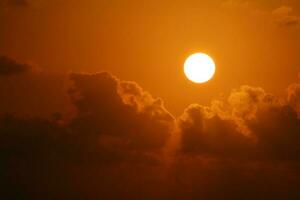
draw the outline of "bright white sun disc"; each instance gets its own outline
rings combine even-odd
[[[207,55],[203,53],[197,53],[193,54],[187,58],[184,64],[184,72],[187,78],[191,81],[197,83],[202,83],[206,82],[212,78],[215,72],[215,64],[212,58]]]

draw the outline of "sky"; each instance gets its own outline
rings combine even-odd
[[[128,1],[124,0],[102,1],[91,0],[85,1],[78,0],[66,1],[55,0],[51,1],[43,0],[2,0],[0,20],[2,26],[0,34],[0,53],[17,59],[23,62],[32,63],[52,72],[91,72],[108,71],[123,79],[138,82],[141,86],[154,95],[164,99],[166,107],[179,116],[190,103],[200,103],[207,104],[222,93],[228,94],[232,88],[245,84],[257,86],[263,86],[266,90],[279,94],[283,94],[286,87],[293,81],[297,80],[300,62],[298,54],[300,45],[299,26],[300,5],[298,1],[245,1],[241,0],[223,1],[219,0],[205,1]],[[188,55],[195,52],[204,52],[213,57],[217,66],[217,72],[215,78],[207,84],[198,86],[189,83],[183,75],[182,70],[183,64]]]
[[[192,199],[300,199],[300,171],[300,2],[296,0],[184,0],[162,1],[128,0],[0,0],[0,153],[0,195],[7,199],[160,199],[168,200]],[[202,52],[212,56],[216,65],[216,73],[211,80],[203,84],[196,84],[189,81],[183,73],[183,65],[186,58],[194,52]]]

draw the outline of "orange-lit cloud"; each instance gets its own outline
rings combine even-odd
[[[136,83],[121,81],[108,73],[98,73],[96,74],[70,74],[71,85],[68,91],[72,104],[77,111],[71,120],[65,120],[63,115],[56,114],[54,118],[26,117],[18,118],[11,115],[3,115],[0,121],[1,175],[1,186],[6,190],[2,194],[6,198],[17,198],[30,199],[34,197],[41,198],[46,194],[56,199],[71,198],[75,189],[77,192],[76,197],[88,199],[100,198],[111,199],[127,196],[132,199],[140,199],[134,195],[145,191],[150,197],[152,192],[151,187],[155,188],[163,181],[162,166],[164,162],[163,157],[164,147],[171,136],[174,125],[174,118],[164,108],[161,100],[153,98],[150,94],[142,90]],[[151,179],[155,182],[142,184],[150,189],[128,193],[128,188],[140,187],[141,181],[146,182]],[[79,179],[84,179],[91,177],[88,182],[76,183]],[[59,189],[64,184],[64,194],[59,195]],[[126,185],[125,189],[116,185],[116,184]],[[55,179],[60,177],[60,183]],[[52,103],[50,98],[48,104]],[[112,183],[115,187],[111,189]]]
[[[297,105],[298,97],[297,90],[297,86],[294,85],[290,87],[290,94],[288,100],[282,100],[272,95],[265,93],[263,89],[244,86],[238,90],[234,90],[229,97],[228,102],[224,102],[224,108],[216,110],[214,107],[193,106],[185,111],[185,113],[181,120],[181,127],[183,136],[182,145],[184,150],[196,151],[200,150],[199,154],[213,154],[222,155],[228,153],[232,156],[238,156],[242,153],[242,157],[253,158],[257,159],[262,157],[282,160],[298,160],[300,151],[299,145],[300,137],[300,122],[294,105]]]
[[[272,14],[273,14],[275,18],[277,23],[281,25],[291,26],[296,25],[298,25],[300,22],[300,17],[295,15],[292,13],[293,9],[292,7],[288,6],[282,6],[278,8],[274,10],[273,10]]]
[[[20,63],[14,60],[9,57],[5,56],[0,56],[0,76],[12,75],[17,74],[21,74],[31,70],[32,68],[30,65],[26,64]]]
[[[295,110],[297,110],[300,117],[300,84],[295,83],[295,84],[290,85],[288,89],[288,100],[291,106],[293,106]]]
[[[164,108],[161,100],[155,99],[149,94],[141,89],[138,85],[134,83],[121,81],[117,79],[110,74],[105,72],[96,74],[71,74],[72,87],[69,91],[72,101],[77,111],[76,115],[70,124],[74,130],[91,136],[92,141],[97,141],[104,144],[108,148],[113,151],[114,150],[109,142],[116,142],[113,148],[122,148],[121,152],[125,153],[127,151],[134,153],[138,150],[146,151],[158,150],[163,148],[170,136],[174,121],[173,117]]]
[[[0,185],[4,191],[1,195],[9,199],[40,199],[46,196],[52,199],[114,199],[118,198],[135,199],[218,199],[222,197],[228,199],[260,199],[264,198],[295,199],[299,196],[300,177],[299,155],[300,151],[299,84],[295,83],[289,87],[287,96],[283,98],[267,93],[264,89],[258,87],[244,86],[233,90],[225,100],[214,100],[209,107],[197,104],[190,105],[179,118],[175,118],[166,110],[161,99],[154,97],[134,82],[123,81],[107,72],[90,74],[74,73],[68,74],[68,81],[59,83],[60,88],[65,82],[68,86],[64,93],[69,97],[68,105],[76,111],[71,113],[57,112],[48,118],[39,114],[16,116],[1,107],[0,134]],[[48,84],[40,85],[40,80],[31,82],[32,86],[48,90],[58,79],[48,78],[54,75],[40,73],[33,75],[30,71],[27,81],[41,75]],[[22,81],[25,76],[0,76],[1,81]],[[55,98],[64,94],[58,91],[55,95],[47,95],[47,105],[56,104]],[[19,106],[34,108],[35,104],[26,103]],[[13,90],[16,92],[23,89],[18,83]],[[8,89],[0,91],[10,97]],[[33,90],[43,96],[41,90]],[[22,92],[19,97],[27,97]],[[19,101],[13,100],[10,106]],[[42,108],[46,104],[37,104]],[[61,81],[66,76],[60,76]],[[65,97],[59,97],[61,102]],[[172,140],[175,144],[169,145]]]

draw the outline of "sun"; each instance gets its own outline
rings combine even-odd
[[[184,64],[184,72],[187,78],[191,81],[195,83],[203,83],[208,81],[212,78],[215,73],[215,64],[212,58],[206,54],[202,53],[197,53],[190,55],[186,60]]]

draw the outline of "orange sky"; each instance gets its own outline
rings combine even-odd
[[[299,0],[179,0],[152,1],[148,0],[0,0],[0,199],[59,199],[112,200],[122,199],[139,200],[196,200],[227,199],[234,200],[273,199],[300,200],[300,4]],[[184,76],[183,65],[186,58],[194,52],[202,52],[211,56],[216,64],[216,73],[213,79],[203,84],[194,84]]]
[[[156,96],[162,97],[167,108],[176,115],[181,114],[188,104],[195,103],[208,104],[211,100],[223,93],[228,94],[232,89],[244,84],[259,86],[276,94],[283,94],[285,89],[290,83],[295,81],[300,70],[300,4],[298,0],[280,1],[255,0],[248,3],[242,0],[223,1],[219,0],[203,1],[192,0],[184,1],[140,1],[134,0],[130,1],[120,0],[105,1],[91,0],[86,1],[72,0],[30,0],[27,5],[6,5],[0,7],[0,54],[13,57],[20,61],[33,63],[49,71],[57,71],[94,72],[106,70],[125,80],[133,80]],[[218,67],[214,79],[204,85],[196,85],[186,80],[183,73],[183,62],[188,55],[196,51],[204,52],[213,57]]]

